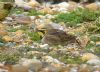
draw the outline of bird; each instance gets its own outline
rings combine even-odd
[[[38,28],[38,26],[35,26],[34,32],[36,32],[40,35],[41,39],[41,43],[51,45],[65,45],[71,43],[76,43],[77,41],[77,36],[72,35],[65,32],[63,28],[62,30],[61,28],[58,24],[58,26],[50,24],[46,24]],[[55,26],[55,27],[54,28],[54,26]]]
[[[7,15],[8,17],[8,13],[9,15],[11,8],[12,10],[13,4],[9,2],[1,2],[0,5],[0,20],[6,19],[5,18]]]
[[[77,42],[76,37],[76,36],[68,34],[62,30],[56,29],[50,29],[46,31],[46,35],[45,33],[41,41],[43,44],[54,45],[65,45],[70,43],[74,43]]]

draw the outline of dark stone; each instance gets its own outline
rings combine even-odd
[[[5,5],[4,6],[3,5],[4,9],[10,10],[13,6],[13,4],[8,2],[3,4]]]

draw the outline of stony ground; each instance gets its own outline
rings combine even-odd
[[[72,11],[75,9],[77,9],[77,3],[73,2],[67,3],[63,3],[55,5],[45,4],[48,6],[46,7],[43,5],[40,6],[37,2],[32,2],[27,4],[30,6],[24,6],[24,5],[20,7],[20,6],[19,2],[18,4],[16,3],[19,7],[12,9],[11,13],[2,21],[0,23],[0,72],[100,72],[100,11],[98,10],[100,6],[100,3],[99,6],[94,3],[86,6],[89,10],[96,11],[97,16],[95,18],[95,14],[90,12],[90,13],[86,15],[89,15],[89,17],[86,16],[87,19],[83,19],[83,21],[80,21],[79,17],[75,22],[76,16],[73,11],[71,14],[70,13],[70,11]],[[54,29],[61,30],[68,34],[72,34],[71,35],[76,37],[75,39],[77,42],[65,44],[65,45],[60,44],[56,45],[52,45],[55,44],[49,45],[49,44],[54,41],[48,41],[49,43],[42,42],[43,39],[46,34],[46,29],[50,29],[48,28]],[[58,17],[56,16],[60,13],[69,13],[71,16],[68,17],[62,14],[62,17],[58,16]],[[67,5],[70,4],[69,7],[66,8]],[[70,22],[66,22],[66,19],[70,20],[68,21]],[[74,40],[69,38],[69,42],[71,39],[72,41]],[[83,17],[78,16],[81,18]],[[32,8],[32,9],[30,8],[31,6]],[[79,11],[78,9],[77,13]],[[82,10],[83,13],[82,16],[84,13]]]

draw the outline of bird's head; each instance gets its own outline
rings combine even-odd
[[[39,33],[40,36],[41,34],[42,38],[49,30],[54,29],[51,25],[52,24],[45,24],[47,25],[43,25],[37,26],[35,27],[34,31]]]

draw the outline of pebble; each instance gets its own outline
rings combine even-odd
[[[28,72],[28,67],[24,66],[20,64],[15,64],[17,65],[13,65],[12,68],[11,72]]]
[[[58,69],[52,66],[48,66],[48,67],[42,69],[42,72],[59,72],[56,70]]]
[[[38,7],[36,6],[40,6],[40,5],[36,0],[31,0],[26,4],[29,6],[33,8]]]
[[[38,57],[43,57],[41,56],[45,55],[45,53],[37,51],[30,51],[26,54],[32,55]]]
[[[51,57],[52,56],[45,56],[41,58],[43,59],[43,60],[49,63],[61,64],[65,64],[56,59]]]
[[[91,53],[84,53],[82,56],[82,60],[85,61],[87,61],[93,59],[99,59],[99,57]]]
[[[46,7],[42,9],[41,8],[40,12],[48,14],[54,14],[53,10],[48,7]]]
[[[15,64],[17,65],[6,65],[0,66],[0,72],[28,72],[28,68],[19,64]]]
[[[58,24],[54,23],[49,23],[51,24],[46,24],[45,26],[47,29],[52,28],[50,29],[55,29],[64,30],[64,27]]]
[[[89,70],[89,66],[86,64],[82,64],[80,67],[79,72],[88,72]]]
[[[46,14],[45,16],[47,19],[51,19],[55,17],[54,16],[50,14]]]
[[[23,35],[23,30],[18,30],[15,32],[15,36],[18,36],[19,37]]]
[[[40,48],[48,49],[49,47],[49,45],[47,44],[42,44],[44,45],[40,45]]]
[[[0,28],[0,35],[3,36],[7,35],[9,33],[5,30],[1,30]]]
[[[96,11],[98,8],[98,6],[94,3],[93,3],[86,5],[86,7],[87,9]]]
[[[31,18],[28,16],[20,16],[15,19],[17,23],[24,24],[30,24],[31,22]]]
[[[10,17],[6,17],[5,19],[9,21],[10,21],[14,20]]]
[[[69,5],[70,4],[66,2],[62,2],[57,5],[61,8],[67,8]]]
[[[20,64],[21,64],[26,67],[29,69],[27,70],[34,72],[34,71],[37,72],[42,68],[42,64],[41,61],[34,59],[27,59],[23,58],[20,60]]]
[[[96,46],[99,47],[100,46],[100,42],[96,42]]]
[[[55,13],[60,13],[58,12],[63,13],[67,13],[67,11],[68,13],[67,8],[61,8],[57,6],[56,5],[53,9],[52,7],[52,11]]]
[[[0,30],[6,29],[6,26],[2,23],[0,23]]]
[[[26,11],[30,10],[32,7],[28,5],[24,4],[26,5],[23,5],[23,9]]]
[[[22,7],[24,4],[25,3],[24,0],[15,0],[15,4],[19,7]]]
[[[29,71],[36,72],[40,71],[42,68],[42,63],[38,60],[34,61],[34,62],[30,64],[29,69]]]
[[[77,67],[72,67],[74,68],[71,68],[70,72],[77,72],[77,70],[78,72]]]
[[[100,65],[100,59],[91,59],[87,61],[87,64],[94,65]]]
[[[5,37],[4,35],[2,39],[6,41],[6,42],[13,41],[13,38],[7,35]]]
[[[69,10],[67,11],[72,11],[76,9],[78,5],[76,2],[71,1],[67,2],[69,3],[69,5],[67,9]]]
[[[33,20],[37,17],[34,16],[30,16],[31,20]]]

